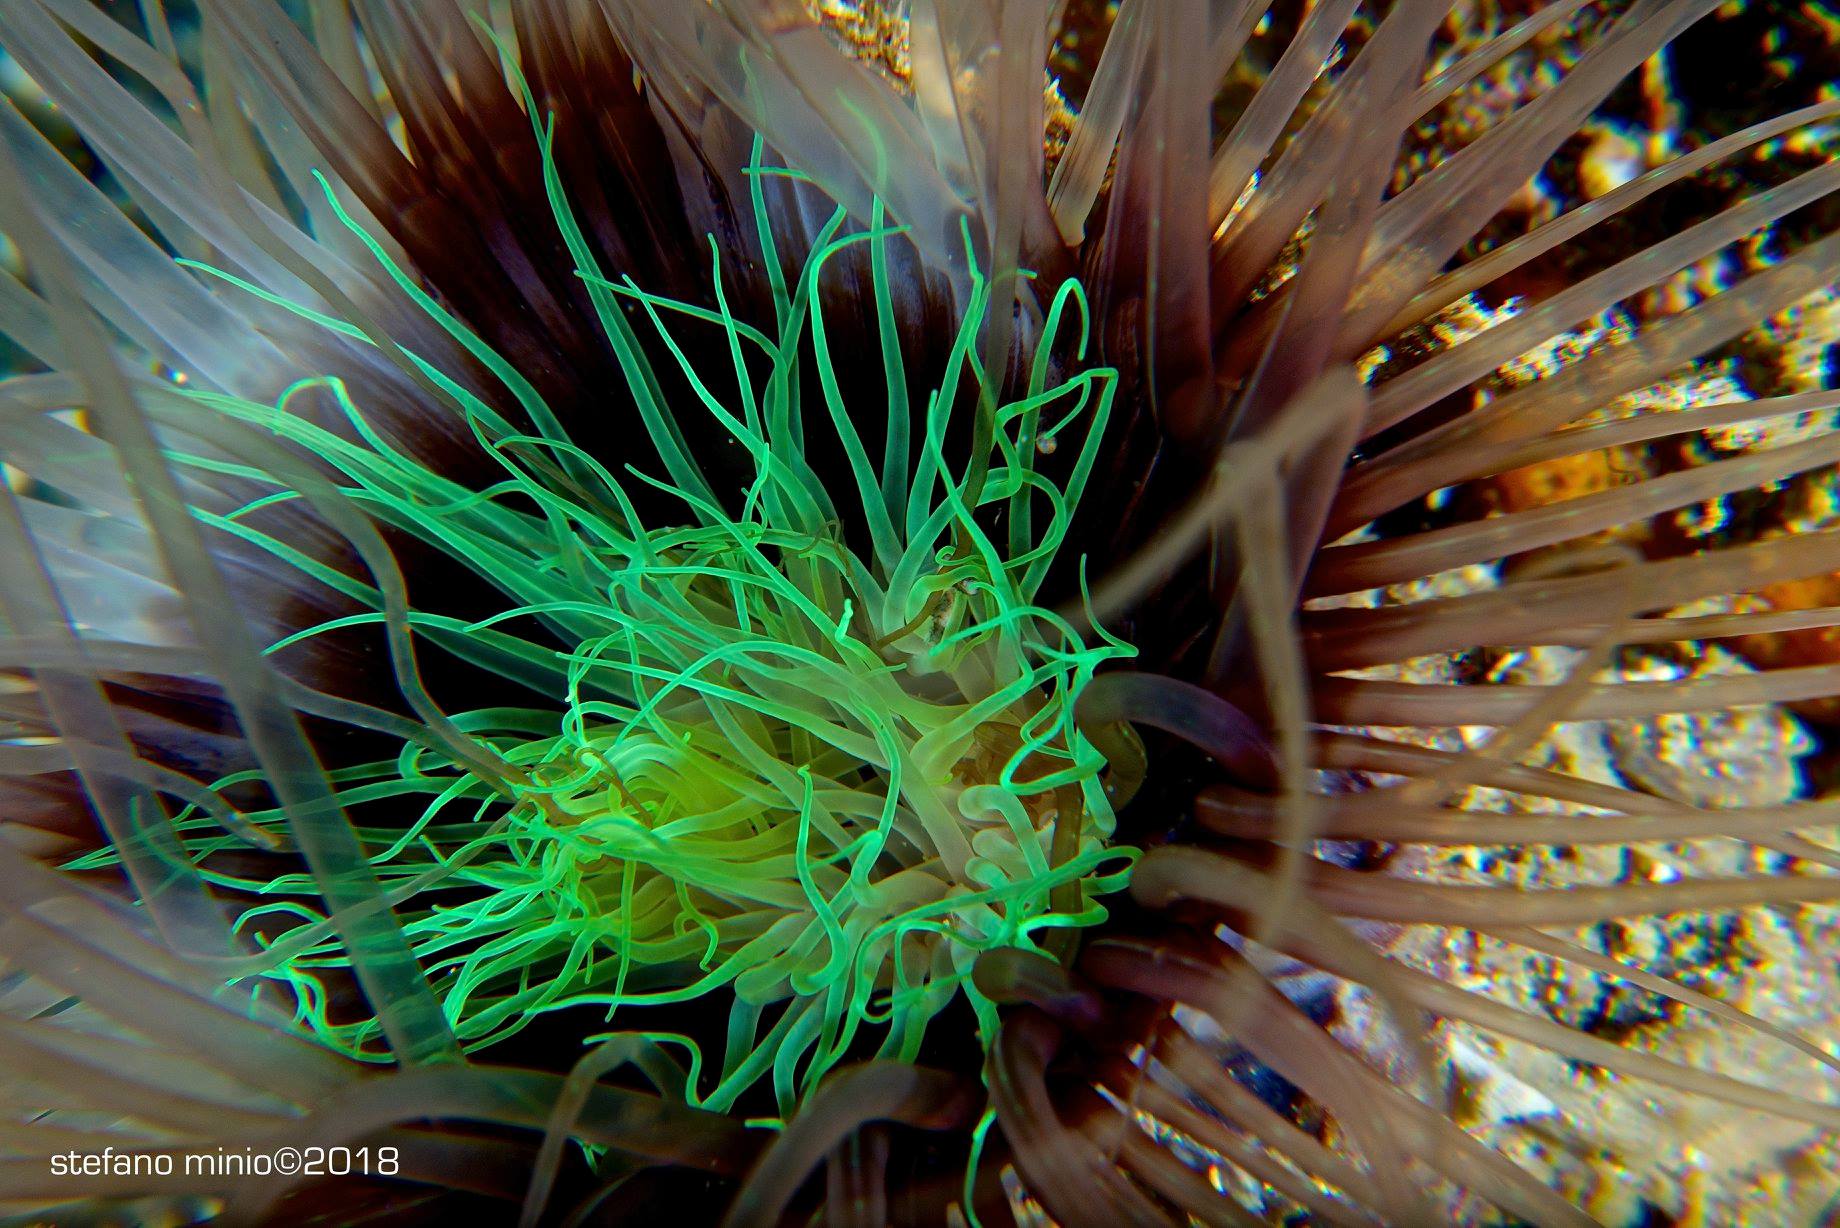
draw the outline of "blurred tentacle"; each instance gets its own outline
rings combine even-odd
[[[22,199],[18,177],[0,172],[0,220],[29,248],[60,332],[73,357],[82,356],[79,378],[88,387],[100,434],[120,449],[149,527],[155,533],[165,565],[185,599],[188,617],[200,642],[208,644],[219,665],[219,677],[257,754],[265,760],[270,781],[294,817],[294,836],[320,874],[329,899],[341,904],[376,894],[376,884],[348,827],[332,820],[340,813],[294,714],[281,699],[249,629],[228,595],[221,572],[201,539],[167,463],[109,347],[75,289],[65,253],[45,227],[32,200]],[[435,1059],[457,1051],[430,990],[391,917],[373,913],[355,925],[349,937],[357,965],[397,1049],[409,1060]],[[13,164],[10,156],[0,162],[1,172]]]
[[[1210,26],[1206,7],[1197,0],[1168,0],[1145,11],[1144,84],[1122,139],[1099,256],[1102,263],[1100,317],[1127,321],[1148,400],[1177,439],[1192,440],[1215,401],[1210,317],[1205,270],[1194,258],[1208,243],[1207,197],[1209,101],[1216,85],[1208,40],[1194,35]]]
[[[887,1129],[871,1125],[859,1129],[834,1148],[827,1160],[824,1228],[884,1228],[890,1221],[887,1165],[891,1154]]]
[[[1686,28],[1718,7],[1720,0],[1637,0],[1557,85],[1400,192],[1382,209],[1365,263],[1362,287],[1351,300],[1349,333],[1370,334],[1446,262],[1552,154],[1616,85]]]
[[[1161,1228],[1171,1220],[1120,1172],[1105,1153],[1082,1133],[1063,1124],[1049,1095],[1044,1075],[1060,1043],[1059,1030],[1047,1017],[1025,1008],[1006,1017],[989,1059],[988,1080],[998,1123],[1014,1151],[1016,1166],[1056,1220],[1070,1228],[1129,1225],[1139,1228]]]
[[[1589,1218],[1493,1150],[1472,1139],[1432,1109],[1404,1095],[1319,1030],[1284,997],[1222,945],[1204,957],[1158,945],[1108,939],[1090,946],[1082,963],[1088,973],[1104,983],[1166,1001],[1183,1003],[1241,1024],[1232,1035],[1293,1082],[1321,1100],[1343,1121],[1385,1197],[1377,1204],[1389,1221],[1417,1222],[1426,1211],[1420,1195],[1409,1188],[1410,1156],[1423,1160],[1507,1210],[1540,1223],[1589,1225]],[[1249,992],[1257,1000],[1248,1008],[1241,998]]]
[[[892,1062],[874,1062],[843,1071],[829,1079],[761,1156],[734,1199],[723,1222],[726,1228],[767,1228],[780,1223],[797,1190],[825,1156],[855,1137],[867,1122],[883,1121],[933,1130],[959,1128],[969,1124],[975,1104],[964,1081],[948,1073]]]

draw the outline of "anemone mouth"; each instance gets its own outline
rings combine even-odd
[[[1838,899],[1827,801],[1799,779],[1831,700],[1833,394],[1814,348],[1840,263],[1830,215],[1834,101],[1795,93],[1815,70],[1782,56],[1780,93],[1690,118],[1667,77],[1756,14],[1711,0],[1523,4],[929,5],[356,4],[220,0],[122,23],[82,0],[33,0],[0,16],[0,43],[74,127],[78,174],[46,116],[0,112],[0,220],[23,270],[0,285],[0,323],[31,369],[0,385],[11,488],[0,510],[10,793],[37,822],[0,849],[1,1051],[45,1073],[0,1085],[30,1160],[0,1163],[0,1194],[39,1206],[67,1195],[39,1158],[98,1140],[155,1161],[242,1135],[274,1146],[388,1146],[397,1176],[558,1213],[848,1222],[1581,1222],[1711,1180],[1726,1211],[1754,1197],[1755,1147],[1718,1174],[1693,1155],[1753,1122],[1762,1148],[1805,1149],[1840,1125],[1820,1030],[1840,987],[1769,996]],[[377,1189],[213,1171],[165,1184],[129,1168],[82,1187],[92,1199],[198,1197],[236,1221],[329,1199],[336,1220]],[[1832,49],[1832,29],[1797,17],[1770,46]],[[1644,1128],[1678,1142],[1679,1161],[1642,1155]]]

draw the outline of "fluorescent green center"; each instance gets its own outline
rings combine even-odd
[[[1049,351],[1076,365],[1086,349],[1086,304],[1072,282],[1053,299],[1026,392],[998,405],[974,358],[990,291],[976,271],[960,334],[923,411],[910,410],[883,247],[897,232],[880,224],[849,234],[839,209],[796,280],[775,279],[778,322],[772,335],[741,324],[726,309],[658,299],[597,269],[549,165],[550,198],[664,472],[614,471],[576,449],[527,382],[422,291],[349,217],[344,219],[412,300],[503,382],[540,433],[524,435],[421,355],[409,357],[451,396],[506,479],[469,491],[410,460],[377,435],[337,379],[303,379],[271,407],[210,393],[185,393],[197,405],[281,436],[332,467],[343,500],[470,565],[506,596],[503,614],[475,624],[391,604],[386,584],[366,585],[320,567],[233,517],[204,517],[318,576],[374,610],[289,637],[271,652],[343,624],[384,623],[402,661],[413,635],[551,696],[549,706],[439,714],[404,675],[428,722],[393,759],[344,769],[333,777],[458,1036],[471,1049],[505,1038],[539,1012],[588,1002],[619,1010],[733,990],[723,1067],[701,1102],[718,1109],[767,1076],[785,1109],[873,1034],[883,1056],[912,1059],[930,1019],[963,992],[989,1028],[991,1007],[969,984],[976,955],[1102,918],[1095,896],[1120,886],[1134,853],[1105,846],[1113,826],[1101,755],[1074,724],[1075,701],[1097,666],[1131,651],[1108,637],[1093,645],[1034,598],[1059,551],[1102,439],[1115,373],[1095,367],[1050,383]],[[375,1021],[330,1021],[314,970],[344,963],[307,875],[226,875],[216,853],[245,843],[197,813],[179,824],[208,875],[269,896],[244,922],[278,911],[302,918],[272,973],[298,988],[303,1023],[356,1056],[382,1057]],[[850,244],[870,245],[888,400],[844,405],[824,332],[817,271]],[[666,406],[621,301],[638,304],[696,392],[696,404]],[[714,434],[745,448],[754,476],[745,491],[714,492],[683,441]],[[975,465],[946,463],[947,419],[982,409],[990,452]],[[689,366],[674,329],[721,330],[733,361],[718,376]],[[808,463],[804,443],[823,429],[840,440],[852,474],[827,488]],[[628,492],[642,482],[681,509],[667,524],[643,524]],[[356,340],[364,333],[214,270],[205,270]],[[342,414],[353,429],[335,434],[289,408],[307,396]],[[758,156],[752,172],[763,259],[777,271],[766,205]],[[266,471],[238,470],[276,488],[263,502],[319,495]],[[1036,456],[1078,442],[1060,482],[1035,469]],[[882,462],[872,465],[856,424],[874,414]],[[256,812],[243,820],[283,842],[283,816]],[[186,464],[223,471],[223,460],[181,455]],[[374,825],[381,808],[414,821]]]

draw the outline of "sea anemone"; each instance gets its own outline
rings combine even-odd
[[[1418,1224],[1720,1219],[1778,1195],[1760,1172],[1840,1127],[1840,1056],[1807,1035],[1840,1004],[1824,948],[1840,886],[1819,779],[1840,678],[1828,577],[1840,572],[1831,351],[1840,281],[1832,72],[1840,20],[1818,1],[1791,18],[1717,0],[1061,0],[367,0],[17,1],[0,9],[9,102],[0,112],[1,360],[5,826],[0,831],[1,1201],[51,1222],[413,1222],[459,1214],[538,1222]],[[1723,40],[1765,57],[1769,87],[1682,89]]]

